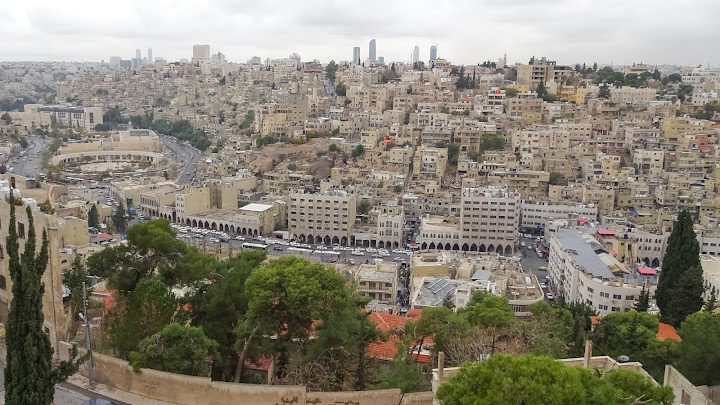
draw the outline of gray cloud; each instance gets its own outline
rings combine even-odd
[[[720,2],[713,0],[689,0],[682,2],[667,0],[604,0],[457,0],[442,2],[427,0],[403,1],[369,0],[354,2],[323,0],[288,1],[276,0],[129,0],[113,3],[84,0],[57,2],[46,0],[28,0],[7,5],[7,12],[0,14],[0,36],[6,39],[0,49],[0,60],[107,60],[111,54],[131,58],[135,49],[152,47],[155,55],[174,60],[190,56],[193,43],[209,43],[213,52],[222,51],[231,61],[244,61],[252,56],[281,57],[297,51],[304,59],[349,60],[353,46],[360,46],[365,57],[369,39],[377,38],[378,54],[389,60],[406,61],[415,45],[421,46],[421,58],[427,58],[429,46],[437,42],[440,56],[457,63],[476,63],[488,59],[495,60],[507,51],[510,62],[526,62],[532,56],[545,56],[566,64],[578,62],[619,63],[645,62],[695,65],[701,63],[720,64],[716,45],[720,27],[713,20],[720,12]]]

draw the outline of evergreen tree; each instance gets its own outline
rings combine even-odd
[[[119,205],[114,215],[113,213],[112,219],[113,223],[116,227],[119,233],[124,231],[126,227],[125,210],[123,206],[124,205]]]
[[[88,213],[88,226],[91,227],[97,228],[99,224],[99,216],[98,211],[96,205],[93,204],[91,208]]]
[[[656,293],[658,306],[660,309],[663,320],[677,327],[688,314],[698,311],[702,306],[702,295],[703,291],[702,278],[702,270],[700,266],[699,251],[699,246],[693,227],[693,221],[689,212],[683,211],[675,222],[672,233],[669,238]]]
[[[649,307],[649,290],[648,292],[644,286],[641,292],[638,297],[638,301],[634,304],[634,309],[639,312],[647,312]]]
[[[607,84],[603,84],[600,88],[598,94],[598,98],[603,99],[609,99],[611,96],[611,91],[608,85]]]
[[[703,308],[704,310],[709,312],[713,312],[716,306],[716,291],[714,287],[713,287],[707,301],[705,301]]]
[[[36,237],[32,213],[27,207],[28,232],[23,255],[19,258],[19,246],[16,227],[15,204],[11,196],[10,201],[10,216],[8,236],[6,242],[9,259],[9,272],[11,277],[13,298],[10,304],[6,334],[7,364],[4,383],[5,391],[5,405],[21,405],[32,404],[47,405],[53,401],[55,384],[63,381],[76,372],[82,359],[72,360],[53,367],[52,361],[54,352],[48,336],[43,329],[42,301],[44,288],[41,278],[48,264],[48,241],[46,232],[43,230],[41,250],[36,254]],[[72,359],[76,359],[77,351],[73,347]]]

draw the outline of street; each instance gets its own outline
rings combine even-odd
[[[44,138],[36,135],[30,135],[27,137],[28,143],[28,148],[20,150],[17,154],[10,157],[7,162],[8,171],[30,178],[35,178],[37,174],[44,172],[42,165],[43,154],[51,142],[48,137]]]
[[[85,401],[93,398],[97,398],[110,399],[100,395],[98,395],[83,389],[67,383],[62,383],[55,386],[54,405],[80,405]],[[5,396],[4,385],[0,385],[0,405],[5,405]],[[4,360],[0,360],[0,380],[4,381],[4,375],[5,365]],[[119,405],[128,405],[117,401],[113,401],[114,404]]]
[[[520,255],[523,272],[535,274],[538,280],[541,284],[545,283],[545,277],[548,275],[547,270],[540,270],[539,268],[544,266],[547,267],[548,261],[547,256],[539,257],[534,249],[528,249],[528,246],[534,246],[538,244],[534,238],[526,238],[522,237],[518,240],[525,243],[526,247],[520,246],[517,254]],[[547,287],[543,288],[544,293],[548,292]]]
[[[182,170],[176,181],[177,184],[184,184],[191,183],[192,178],[195,176],[195,164],[199,161],[203,154],[190,146],[186,145],[176,138],[169,136],[157,134],[160,136],[164,146],[172,153],[174,162],[182,165]]]

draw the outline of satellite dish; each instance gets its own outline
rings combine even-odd
[[[630,359],[629,357],[625,355],[620,355],[617,360],[620,362],[624,362],[622,363],[629,361]]]

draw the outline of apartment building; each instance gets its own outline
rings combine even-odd
[[[647,176],[651,178],[659,178],[661,177],[664,165],[664,158],[665,152],[661,150],[636,149],[633,153],[633,162],[637,174],[643,176]]]
[[[31,207],[34,224],[36,243],[38,251],[42,243],[43,230],[47,233],[48,243],[48,266],[41,279],[45,287],[42,299],[44,320],[43,327],[48,336],[57,356],[58,342],[64,340],[71,322],[71,315],[63,302],[62,269],[72,257],[68,257],[64,252],[67,247],[78,247],[88,245],[87,221],[76,217],[61,217],[41,213],[34,201],[54,201],[53,197],[60,194],[62,187],[41,183],[40,187],[27,187],[27,179],[13,174],[0,175],[0,188],[24,200],[24,205],[15,206],[16,225],[19,247],[19,255],[23,255],[29,232],[29,220],[26,210],[26,205]],[[10,219],[10,205],[6,200],[7,194],[0,201],[0,322],[7,324],[9,307],[13,297],[11,277],[9,273],[9,258],[5,244],[8,236]],[[32,179],[30,184],[35,184]]]
[[[397,281],[397,264],[361,264],[355,276],[358,286],[358,291],[372,300],[377,300],[383,304],[393,305],[396,303],[398,286]]]
[[[549,222],[558,219],[583,219],[593,221],[597,221],[598,211],[596,206],[590,205],[569,203],[563,204],[554,204],[549,202],[530,200],[523,200],[520,204],[520,226],[527,229],[542,229],[546,227]]]
[[[635,88],[628,86],[623,86],[619,88],[611,88],[611,99],[612,101],[622,105],[637,106],[644,106],[655,100],[657,96],[657,90],[652,88]]]
[[[444,176],[447,164],[447,148],[441,148],[418,146],[413,159],[413,174],[417,176],[427,176],[432,178]]]
[[[49,114],[52,122],[72,128],[82,128],[88,131],[93,130],[97,124],[103,124],[103,114],[102,107],[68,106],[48,106],[30,105],[28,112],[38,112],[44,114]]]
[[[390,204],[383,204],[376,208],[379,212],[377,219],[377,247],[394,248],[403,247],[405,238],[405,217],[402,206],[395,203]]]
[[[450,218],[443,216],[436,216],[426,215],[421,218],[416,241],[421,250],[436,250],[453,250],[457,251],[461,250],[461,228],[456,218]]]
[[[357,194],[338,189],[332,189],[325,192],[313,194],[307,193],[294,193],[290,195],[290,206],[288,212],[288,228],[292,237],[297,238],[300,242],[315,243],[323,243],[327,245],[339,243],[345,247],[352,243],[350,236],[355,227]]]
[[[571,68],[564,66],[557,66],[555,61],[551,61],[544,57],[537,59],[534,56],[527,65],[517,65],[517,82],[522,85],[528,85],[533,91],[539,83],[544,83],[551,81],[560,82],[564,76],[572,72]]]
[[[519,193],[510,191],[507,187],[492,186],[485,188],[476,188],[471,180],[465,183],[472,186],[462,188],[460,212],[461,238],[461,249],[466,251],[495,252],[506,255],[510,255],[514,252],[520,218],[520,198]]]
[[[705,299],[709,299],[711,294],[715,291],[715,297],[720,291],[720,257],[701,254],[700,256],[701,264],[703,271],[703,278],[705,289]]]
[[[605,236],[606,231],[593,228],[580,227],[576,228],[562,228],[553,234],[550,241],[550,250],[548,268],[551,289],[568,302],[582,302],[591,306],[601,317],[612,312],[626,312],[631,310],[644,286],[653,298],[657,284],[657,276],[649,270],[643,275],[631,269],[603,247],[593,235]]]
[[[506,99],[507,104],[506,108],[506,112],[509,118],[522,121],[524,123],[528,124],[542,121],[542,110],[543,100],[537,97],[536,93],[529,92],[527,93],[518,93],[517,97]]]

